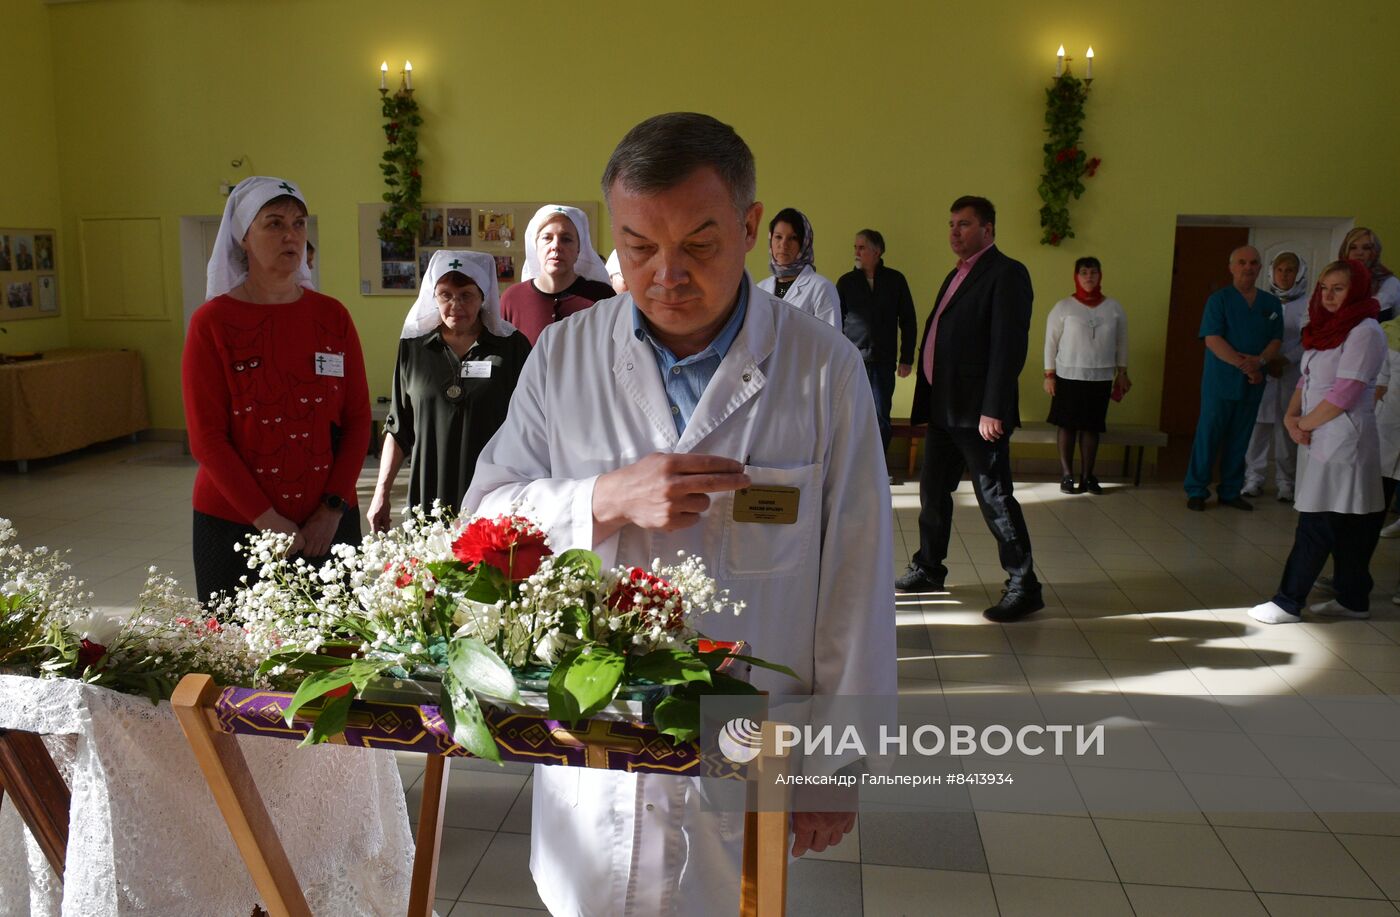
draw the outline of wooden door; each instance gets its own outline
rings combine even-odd
[[[1198,335],[1206,299],[1214,291],[1230,283],[1228,261],[1231,250],[1249,243],[1249,229],[1242,227],[1182,227],[1176,229],[1160,420],[1160,427],[1165,433],[1193,435],[1199,415],[1201,377],[1204,360],[1204,346]]]

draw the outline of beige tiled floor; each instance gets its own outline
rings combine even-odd
[[[1052,778],[1060,815],[1029,814],[1043,806],[1010,793],[970,793],[976,813],[868,817],[844,845],[793,866],[790,914],[1125,915],[1360,915],[1400,913],[1400,794],[1389,782],[1400,776],[1400,734],[1275,739],[1261,743],[1223,734],[1206,721],[1120,739],[1121,770],[1002,760],[997,770],[1033,769]],[[1194,695],[1269,694],[1344,696],[1392,705],[1400,691],[1400,610],[1389,602],[1400,568],[1400,542],[1383,540],[1372,568],[1378,582],[1371,621],[1321,622],[1266,628],[1248,619],[1243,609],[1271,594],[1292,540],[1292,510],[1266,497],[1252,515],[1213,506],[1205,513],[1189,513],[1177,484],[1113,487],[1105,497],[1065,497],[1051,482],[1025,482],[1019,489],[1049,607],[1027,621],[1004,627],[984,622],[979,611],[999,593],[996,549],[964,485],[950,551],[950,595],[900,597],[900,690],[944,699],[952,709],[992,692],[999,712],[1036,716],[1067,692],[1099,694],[1108,702],[1125,692]],[[189,551],[191,463],[168,444],[100,447],[59,460],[33,463],[27,476],[0,468],[0,514],[14,519],[23,541],[65,548],[104,606],[130,608],[151,563],[193,585]],[[443,917],[540,913],[528,873],[530,772],[458,761],[453,767],[438,895]],[[1377,812],[1332,812],[1317,768],[1330,747],[1332,761],[1375,795]],[[909,483],[895,488],[897,571],[917,545],[917,491]],[[1194,801],[1201,812],[1125,816],[1121,801],[1147,789]],[[1229,812],[1230,802],[1244,788],[1280,801],[1276,812]],[[422,762],[406,756],[400,765],[410,802],[415,803]],[[1366,757],[1344,754],[1349,739]]]

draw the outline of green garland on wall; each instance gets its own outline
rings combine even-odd
[[[388,146],[380,164],[387,188],[382,198],[389,205],[381,217],[378,235],[382,241],[412,248],[422,221],[421,200],[422,183],[418,142],[418,130],[422,123],[418,105],[411,89],[401,89],[394,93],[382,93],[382,111],[385,121],[384,130]]]
[[[1041,244],[1058,245],[1066,238],[1074,237],[1069,214],[1070,198],[1078,199],[1085,190],[1083,179],[1094,175],[1101,162],[1100,158],[1089,158],[1079,146],[1089,85],[1065,71],[1046,91],[1046,132],[1050,139],[1043,145],[1045,170],[1038,190],[1044,204],[1040,211],[1040,220],[1043,230]]]

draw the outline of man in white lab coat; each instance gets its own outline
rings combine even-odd
[[[895,656],[890,499],[872,399],[859,353],[838,331],[760,291],[743,269],[761,221],[752,153],[732,128],[704,115],[673,112],[634,126],[613,153],[602,179],[623,275],[630,291],[545,330],[524,369],[505,424],[483,451],[463,507],[467,512],[499,512],[520,501],[551,534],[556,551],[575,546],[598,550],[605,562],[644,565],[682,550],[702,556],[717,579],[748,607],[739,617],[700,622],[711,637],[747,640],[754,654],[791,666],[799,681],[755,669],[753,683],[778,694],[895,695]],[[743,812],[704,811],[705,798],[733,792],[713,781],[543,766],[535,775],[531,868],[541,897],[555,915],[692,915],[737,912]],[[854,812],[794,813],[793,853],[836,844],[854,826]],[[742,506],[762,487],[781,488],[797,502],[785,524],[760,524]]]

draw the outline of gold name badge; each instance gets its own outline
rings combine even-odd
[[[736,492],[734,497],[733,520],[739,522],[770,524],[793,524],[797,521],[800,497],[800,490],[794,487],[771,485],[755,485]]]

